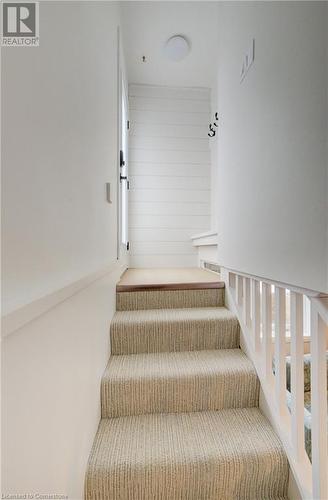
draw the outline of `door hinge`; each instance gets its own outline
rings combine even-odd
[[[130,247],[130,243],[129,240],[126,244],[127,251],[129,251]]]
[[[127,120],[127,130],[130,130],[130,122],[131,121]]]
[[[131,181],[127,180],[127,190],[130,190],[130,182]]]

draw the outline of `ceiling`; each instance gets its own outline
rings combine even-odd
[[[173,86],[212,87],[215,81],[217,64],[216,59],[218,41],[218,2],[196,1],[183,2],[179,1],[130,1],[120,2],[122,22],[123,43],[129,83],[147,84]],[[166,41],[171,37],[178,34],[185,36],[191,45],[191,50],[186,58],[178,62],[169,60],[163,50]],[[147,62],[141,62],[144,55]]]

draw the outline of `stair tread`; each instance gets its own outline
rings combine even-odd
[[[211,374],[224,376],[229,374],[236,375],[241,374],[246,377],[249,374],[256,376],[256,372],[251,362],[240,349],[224,349],[220,350],[211,350],[153,353],[148,353],[125,355],[116,355],[111,356],[103,377],[103,382],[111,381],[144,379],[179,378],[188,378],[192,376],[212,375]]]
[[[288,463],[281,444],[267,420],[257,407],[187,413],[154,414],[106,419],[101,420],[89,461],[86,482],[86,499],[104,499],[133,498],[137,500],[154,498],[169,499],[187,498],[201,500],[236,498],[243,499],[277,498],[286,496],[288,477]]]
[[[124,355],[111,356],[102,379],[101,389],[103,417],[112,417],[150,413],[169,412],[186,412],[206,410],[216,410],[224,408],[251,407],[258,405],[259,389],[259,383],[256,372],[251,362],[240,349],[190,351]]]
[[[112,325],[119,324],[128,325],[132,323],[151,323],[155,321],[166,322],[180,322],[187,321],[189,322],[202,320],[211,322],[209,321],[225,320],[229,319],[237,321],[237,319],[235,315],[225,307],[204,307],[200,308],[187,308],[165,309],[152,309],[124,311],[116,311],[112,321]]]
[[[117,355],[123,354],[159,352],[222,349],[230,349],[239,347],[239,325],[237,317],[224,307],[202,307],[200,308],[157,309],[116,312],[111,324],[111,346],[112,354]]]

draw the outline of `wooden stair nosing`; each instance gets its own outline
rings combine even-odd
[[[204,282],[182,283],[167,283],[163,284],[157,283],[152,284],[116,285],[116,293],[128,292],[149,291],[166,291],[189,290],[194,290],[217,289],[221,289],[225,288],[225,284],[222,280],[217,282]]]

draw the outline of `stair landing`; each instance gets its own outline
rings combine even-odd
[[[224,290],[225,284],[220,279],[219,275],[199,268],[181,268],[173,269],[169,268],[137,269],[131,268],[124,273],[116,288],[117,294],[116,307],[117,311],[152,309],[186,308],[195,307],[213,307],[222,306],[224,302]]]
[[[224,288],[224,282],[221,281],[219,275],[209,271],[199,268],[129,268],[123,275],[117,286],[117,292],[145,290],[166,290],[218,288]]]

